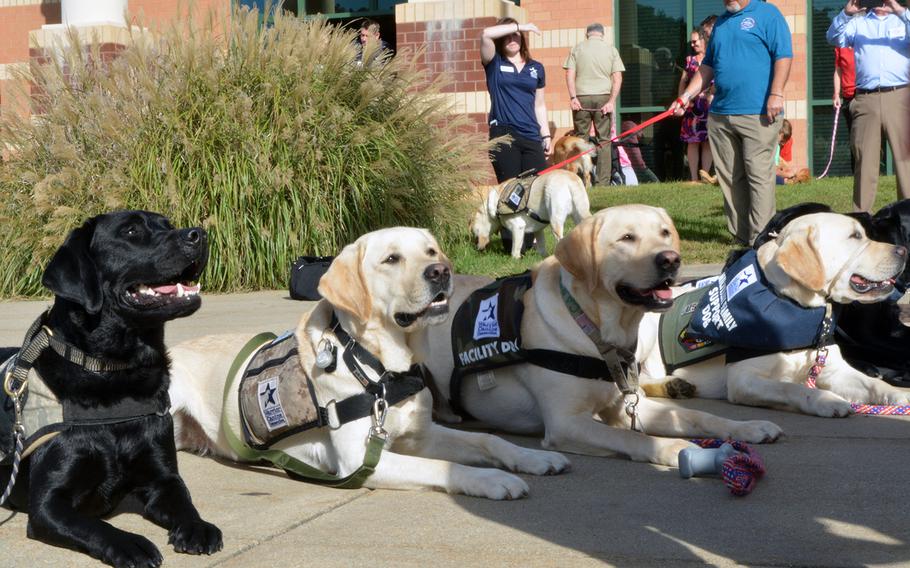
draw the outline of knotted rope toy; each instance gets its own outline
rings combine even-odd
[[[765,473],[765,467],[760,455],[745,443],[731,440],[708,439],[691,440],[701,448],[685,448],[679,452],[679,466],[680,474],[684,479],[699,475],[719,474],[733,495],[740,496],[749,495],[757,482]]]

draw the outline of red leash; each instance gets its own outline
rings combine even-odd
[[[636,126],[611,138],[611,139],[600,144],[589,150],[567,159],[561,162],[551,166],[540,172],[536,175],[541,175],[560,168],[580,158],[585,155],[595,151],[604,146],[631,135],[659,121],[664,119],[673,114],[674,110],[669,109],[659,114],[658,114]]]

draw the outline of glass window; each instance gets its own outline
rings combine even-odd
[[[407,3],[407,0],[305,0],[300,3],[305,10],[304,15],[327,14],[362,14],[366,16],[383,15],[392,15],[397,4]]]
[[[623,80],[622,103],[624,107],[666,107],[674,99],[685,59],[688,34],[686,22],[686,0],[619,0],[617,26],[619,38],[618,47],[626,69]]]
[[[335,13],[341,13],[367,11],[370,9],[370,0],[336,0],[335,5]]]
[[[817,100],[822,99],[830,102],[833,94],[834,48],[826,41],[826,33],[835,15],[843,9],[845,3],[840,0],[815,0],[812,4],[811,10],[812,26],[812,51],[813,55],[811,76],[812,98]]]
[[[705,18],[711,15],[717,16],[720,15],[723,10],[723,6],[718,2],[695,1],[693,4],[693,12],[692,27],[694,27],[701,23]]]
[[[619,0],[616,25],[618,48],[626,69],[624,73],[620,104],[623,131],[665,109],[676,97],[680,80],[685,64],[691,27],[687,21],[687,0]],[[633,137],[637,145],[626,148],[639,174],[639,182],[685,178],[685,148],[680,139],[681,118],[669,117]]]
[[[245,6],[250,8],[254,8],[258,9],[261,14],[266,4],[266,0],[239,0],[238,5]]]

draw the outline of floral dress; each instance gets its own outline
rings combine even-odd
[[[708,98],[708,90],[706,89],[691,101],[682,118],[681,133],[680,138],[683,142],[692,143],[706,142],[708,136],[707,129],[707,122],[710,105]],[[701,63],[694,56],[687,56],[685,71],[688,83],[696,72]]]

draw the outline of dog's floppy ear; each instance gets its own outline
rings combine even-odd
[[[56,295],[81,305],[89,314],[96,314],[100,311],[103,300],[101,276],[89,250],[94,233],[97,218],[93,218],[71,232],[64,243],[56,252],[48,264],[43,275],[42,284]]]
[[[815,229],[809,225],[805,232],[795,234],[791,233],[784,238],[777,251],[775,258],[778,267],[792,279],[807,289],[817,292],[823,290],[825,283],[825,273],[820,256],[813,240]]]
[[[361,321],[367,321],[371,315],[372,309],[372,300],[362,271],[363,251],[363,244],[356,242],[346,246],[338,256],[333,260],[326,273],[321,277],[318,287],[318,292],[334,306],[351,314]]]
[[[554,255],[563,267],[577,279],[585,283],[589,292],[593,291],[599,283],[599,277],[597,247],[597,241],[603,222],[601,216],[593,216],[584,220],[576,226],[562,239],[556,245]]]

